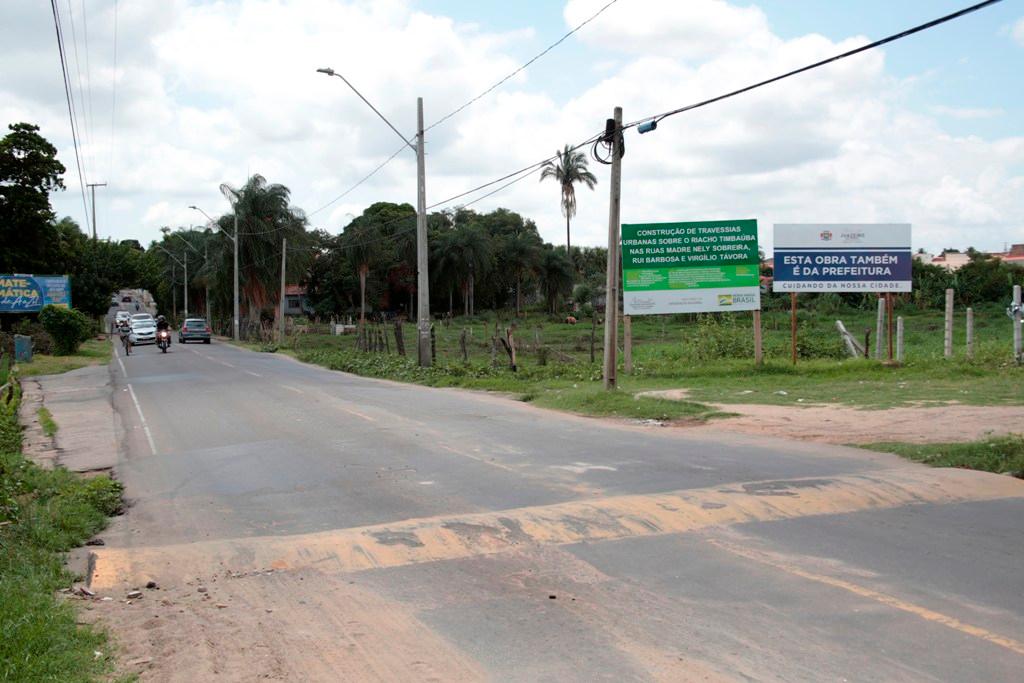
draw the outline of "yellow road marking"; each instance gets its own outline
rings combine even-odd
[[[795,576],[844,590],[911,614],[1008,649],[1020,655],[1024,655],[1024,643],[977,626],[963,622],[956,618],[846,580],[809,571],[760,551],[709,538],[707,542],[716,547],[736,555],[780,570]]]
[[[103,587],[145,576],[200,576],[214,567],[237,570],[271,567],[288,568],[315,566],[339,573],[491,554],[526,546],[563,544],[685,532],[757,521],[766,521],[898,507],[922,503],[943,504],[1024,496],[1024,483],[1010,477],[958,469],[907,468],[825,478],[745,483],[656,494],[604,497],[502,511],[433,517],[299,535],[243,538],[154,547],[116,548],[109,546],[97,549],[93,585]]]

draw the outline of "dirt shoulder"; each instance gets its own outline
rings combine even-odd
[[[1024,432],[1024,406],[974,406],[957,404],[927,407],[903,407],[880,410],[866,410],[836,405],[818,405],[802,407],[756,404],[722,404],[715,407],[737,415],[718,419],[706,424],[696,426],[684,424],[679,426],[699,431],[729,431],[835,444],[864,444],[890,441],[919,444],[975,441],[990,436]]]

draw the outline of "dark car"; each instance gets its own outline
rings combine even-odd
[[[205,319],[186,319],[179,331],[178,339],[179,343],[186,343],[190,341],[201,341],[207,344],[211,343],[211,328]]]

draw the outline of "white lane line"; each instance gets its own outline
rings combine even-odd
[[[279,384],[280,387],[299,394],[303,394],[306,393],[302,390],[297,388],[282,384]]]
[[[115,356],[117,359],[119,365],[125,378],[127,378],[128,374],[121,358],[119,354],[115,351]]]
[[[245,373],[255,377],[262,377],[264,376],[260,374],[249,370],[243,370]]]
[[[157,452],[154,441],[138,400],[131,384],[129,382],[128,387],[129,391],[141,421],[152,455],[156,455]]]
[[[376,419],[353,409],[342,406],[340,409],[346,412],[368,421],[372,422],[376,422]]]

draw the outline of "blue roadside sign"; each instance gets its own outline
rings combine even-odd
[[[24,313],[37,312],[49,304],[66,307],[71,307],[71,291],[69,278],[65,276],[40,276],[20,274],[0,274],[0,313]]]

